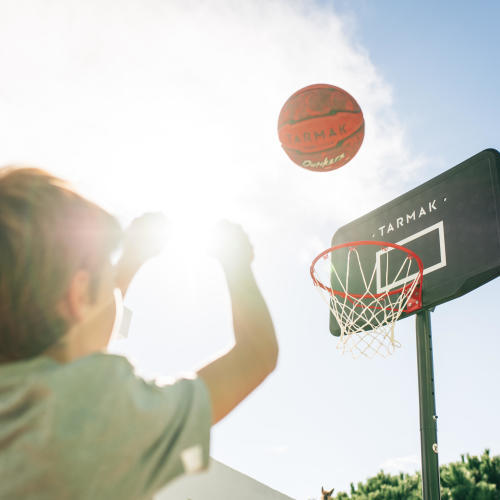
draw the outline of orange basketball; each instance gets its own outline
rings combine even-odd
[[[293,94],[285,103],[280,113],[278,121],[278,134],[283,148],[292,161],[304,168],[314,171],[331,171],[344,165],[352,159],[358,151],[364,138],[364,121],[363,114],[359,105],[351,95],[341,88],[326,84],[316,84],[304,88]]]

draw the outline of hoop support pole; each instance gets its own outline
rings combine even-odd
[[[440,483],[437,438],[437,420],[435,399],[431,325],[430,310],[423,310],[416,313],[416,332],[419,397],[420,419],[421,451],[423,494],[423,500],[440,500]]]

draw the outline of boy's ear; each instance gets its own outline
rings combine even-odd
[[[74,274],[71,280],[67,291],[60,304],[61,312],[68,319],[75,322],[78,322],[82,320],[89,304],[90,292],[89,294],[90,280],[90,276],[88,271],[81,269]]]

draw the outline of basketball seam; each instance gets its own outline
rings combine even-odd
[[[334,86],[327,84],[318,84],[316,85],[311,85],[301,89],[297,91],[289,97],[283,106],[283,108],[291,101],[295,98],[305,93],[320,89],[333,93],[347,94],[359,107],[358,103],[355,101],[354,97],[344,90],[339,87]]]
[[[336,111],[331,111],[328,113],[305,118],[297,120],[292,120],[284,122],[280,125],[279,124],[278,130],[279,130],[285,125],[292,125],[310,120],[325,118],[330,116],[334,116],[338,113],[344,112],[342,113],[358,114],[362,114],[362,112],[360,111],[342,110],[334,110]]]

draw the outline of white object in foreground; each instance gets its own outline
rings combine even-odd
[[[208,470],[200,474],[184,476],[172,482],[155,496],[155,500],[237,500],[293,500],[292,498],[273,489],[211,458]]]

